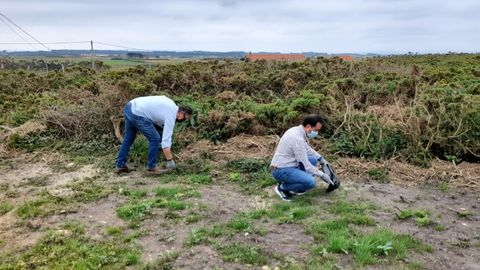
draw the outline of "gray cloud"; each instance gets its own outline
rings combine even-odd
[[[284,52],[303,51],[346,52],[398,52],[417,51],[421,52],[478,51],[480,22],[480,0],[459,0],[455,1],[441,0],[348,0],[326,1],[307,0],[303,1],[288,0],[268,1],[250,0],[165,0],[161,1],[131,0],[101,1],[93,0],[73,1],[45,0],[41,1],[31,0],[4,1],[1,11],[42,41],[85,40],[95,40],[137,48],[177,50],[213,50],[280,51]],[[0,42],[23,42],[19,38],[0,22]],[[0,45],[0,49],[29,49],[24,47]]]

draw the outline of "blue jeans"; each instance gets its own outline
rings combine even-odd
[[[304,167],[302,163],[297,167],[279,168],[272,170],[272,175],[276,181],[282,184],[281,188],[288,191],[299,192],[304,192],[315,187],[316,181],[314,177],[310,174],[306,172]],[[308,159],[313,166],[317,166],[318,160],[314,157],[309,155]]]
[[[125,133],[123,141],[116,159],[116,167],[125,167],[129,151],[136,137],[138,131],[140,131],[147,139],[149,143],[148,156],[148,161],[147,166],[149,170],[155,167],[157,163],[159,147],[161,140],[161,132],[157,131],[158,126],[157,126],[149,119],[133,114],[130,103],[127,103],[124,108],[125,128]]]

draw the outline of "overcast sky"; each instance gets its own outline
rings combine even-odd
[[[304,52],[309,51],[333,53],[402,53],[411,52],[428,53],[453,51],[458,52],[480,52],[480,0],[319,0],[315,1],[291,0],[159,0],[155,1],[137,0],[0,0],[0,13],[5,15],[41,42],[74,41],[92,40],[129,47],[151,50],[164,50],[253,51]],[[1,43],[25,42],[0,20],[0,46],[0,50],[34,50],[28,45],[6,45]],[[61,45],[46,45],[53,49],[89,49],[89,44],[65,44]],[[105,45],[94,44],[97,49],[116,49]]]

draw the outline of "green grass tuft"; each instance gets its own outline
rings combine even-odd
[[[7,202],[0,202],[0,216],[1,216],[11,211],[14,207],[13,205]]]
[[[230,244],[219,248],[223,260],[229,262],[237,262],[247,264],[256,265],[260,266],[266,264],[268,261],[268,254],[262,249],[258,247],[248,246],[243,244],[236,243]]]
[[[150,200],[146,200],[148,201],[135,202],[137,201],[131,202],[121,207],[116,209],[117,216],[130,223],[131,227],[139,223],[138,222],[142,221],[146,216],[150,215],[154,202]]]

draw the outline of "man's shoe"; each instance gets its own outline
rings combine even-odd
[[[289,191],[281,189],[280,184],[279,184],[275,187],[275,191],[278,196],[283,200],[286,201],[290,201],[293,196]]]
[[[133,169],[135,168],[131,168],[127,166],[123,167],[116,167],[115,172],[117,174],[128,173],[135,170]]]
[[[157,175],[161,175],[167,172],[169,170],[158,168],[160,167],[153,167],[155,168],[147,169],[147,173],[148,175],[152,175],[156,176]]]
[[[299,195],[300,196],[306,194],[306,191],[300,192],[295,192],[291,191],[293,192],[289,192],[295,195]]]

